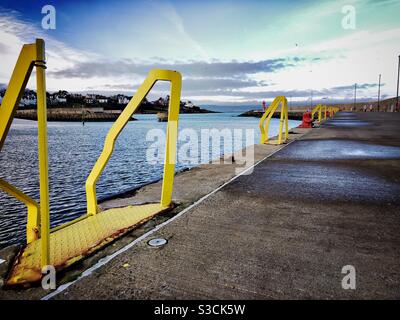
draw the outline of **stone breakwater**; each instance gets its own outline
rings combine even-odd
[[[260,110],[249,110],[251,111],[247,111],[239,115],[239,117],[254,117],[261,118],[264,113],[264,111]],[[302,120],[303,113],[306,111],[289,111],[288,114],[289,119],[292,120]],[[280,118],[281,112],[279,111],[273,114],[272,118]]]
[[[47,108],[47,121],[62,121],[81,122],[83,121],[88,122],[115,121],[123,110],[105,110],[101,108],[80,108],[65,108]],[[31,120],[37,120],[37,113],[36,109],[19,109],[16,114],[16,118]],[[198,108],[185,108],[187,107],[181,109],[180,113],[183,114],[210,113],[219,113],[214,111]],[[167,113],[167,111],[157,111],[156,109],[142,108],[136,113],[141,114],[148,114]],[[131,120],[137,120],[133,116]]]
[[[59,108],[55,109],[47,109],[47,121],[74,121],[78,122],[107,121],[115,121],[122,112],[117,110],[115,112],[114,110],[98,112],[91,111],[78,109],[65,109]],[[37,113],[35,109],[29,110],[17,110],[16,118],[31,120],[37,120]],[[137,120],[132,118],[131,120]]]

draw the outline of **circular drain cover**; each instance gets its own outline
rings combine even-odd
[[[163,238],[155,238],[148,241],[148,245],[152,246],[153,247],[159,247],[165,245],[167,242],[167,240]]]

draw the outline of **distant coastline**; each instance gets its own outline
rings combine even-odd
[[[53,93],[46,93],[47,107],[47,121],[68,121],[91,122],[96,122],[115,121],[119,116],[131,99],[132,97],[119,94],[108,97],[96,94],[86,94],[86,95],[70,93],[64,90]],[[37,120],[36,92],[33,90],[26,89],[22,97],[18,109],[15,116],[17,118],[31,120]],[[145,98],[141,103],[136,113],[139,114],[156,114],[162,112],[168,112],[169,100],[169,95],[164,98],[161,97],[154,101],[149,101]],[[210,113],[218,113],[217,111],[213,111],[201,108],[195,105],[190,101],[180,101],[180,113],[185,114]],[[0,91],[0,104],[5,93],[5,88]],[[130,120],[137,120],[133,118]]]
[[[118,118],[122,111],[117,109],[106,109],[103,107],[66,107],[50,108],[47,109],[47,121],[59,121],[82,122],[103,122],[114,121]],[[37,120],[37,112],[36,108],[19,108],[15,116],[16,118],[30,120]],[[163,108],[155,107],[151,107],[147,105],[144,109],[141,105],[136,113],[137,114],[153,114],[155,115],[160,112],[168,112],[168,107]],[[180,111],[181,114],[218,113],[218,112],[200,108],[201,107],[196,107],[188,108],[184,106],[181,106]],[[131,121],[138,120],[133,117],[132,116]]]

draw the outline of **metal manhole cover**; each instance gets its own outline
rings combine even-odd
[[[148,241],[148,245],[152,247],[159,247],[165,245],[167,242],[167,240],[163,238],[155,238]]]

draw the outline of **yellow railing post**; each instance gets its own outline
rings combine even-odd
[[[282,138],[283,123],[285,118],[284,115],[284,106],[282,106],[281,109],[280,118],[279,129],[278,140],[278,144],[281,144]]]
[[[324,117],[326,120],[327,114],[327,108],[326,104],[325,106],[318,104],[317,106],[312,109],[312,113],[311,118],[314,119],[314,116],[317,111],[318,113],[318,122],[321,122],[322,120],[322,108],[324,107]]]
[[[311,117],[312,121],[314,121],[314,117],[316,112],[318,112],[318,108],[319,106],[318,105],[312,109],[311,112]]]
[[[4,190],[21,201],[25,203],[28,207],[27,241],[29,242],[39,235],[33,235],[32,230],[40,230],[42,241],[41,261],[43,266],[49,264],[49,207],[48,184],[48,172],[46,114],[45,70],[45,48],[43,39],[37,39],[36,43],[24,45],[19,56],[3,99],[0,109],[0,149],[2,148],[22,96],[31,73],[34,66],[36,66],[37,86],[37,103],[38,125],[38,143],[40,186],[40,214],[38,218],[38,212],[37,203],[14,187],[2,181],[1,186]]]
[[[35,48],[35,44],[27,44],[23,46],[14,69],[8,86],[2,101],[0,108],[0,149],[2,148],[17,109],[32,70],[36,55]]]
[[[116,121],[114,123],[108,133],[105,140],[103,149],[86,181],[87,215],[93,215],[97,213],[98,209],[96,191],[96,183],[105,167],[113,151],[116,140],[123,129],[139,106],[141,102],[152,88],[157,81],[171,81],[171,89],[168,118],[167,135],[163,180],[162,193],[160,203],[161,207],[167,207],[171,204],[175,166],[178,120],[180,104],[181,82],[181,76],[179,72],[167,70],[160,70],[156,69],[151,71]]]
[[[264,124],[265,121],[267,117],[271,112],[271,111],[274,107],[274,100],[271,104],[267,109],[261,118],[259,122],[260,134],[260,144],[263,144],[268,141],[268,137],[269,121],[268,121]]]
[[[322,120],[322,106],[320,105],[318,105],[319,109],[318,110],[318,122],[321,122]]]
[[[280,123],[279,128],[278,140],[278,144],[282,144],[282,132],[285,128],[285,142],[288,138],[288,108],[287,101],[286,97],[282,96],[277,96],[274,100],[264,113],[259,122],[260,134],[260,144],[264,144],[268,142],[269,136],[268,138],[269,127],[270,121],[273,115],[277,108],[281,105]]]
[[[46,96],[45,73],[45,52],[44,41],[39,38],[36,42],[37,55],[36,60],[37,94],[37,107],[38,129],[38,142],[40,185],[40,193],[41,237],[41,256],[42,266],[48,265],[50,260],[50,226],[49,203],[48,161],[47,120]]]
[[[286,98],[285,99],[285,115],[286,119],[285,130],[285,142],[288,139],[289,135],[289,128],[288,121],[289,123],[288,112],[288,104]]]
[[[178,127],[178,121],[180,104],[181,86],[181,78],[179,74],[179,78],[176,74],[175,76],[175,80],[171,82],[171,94],[169,104],[168,121],[167,128],[166,143],[163,180],[161,199],[160,203],[162,207],[167,207],[171,204],[172,200],[173,186],[175,170],[176,152],[177,145]]]

